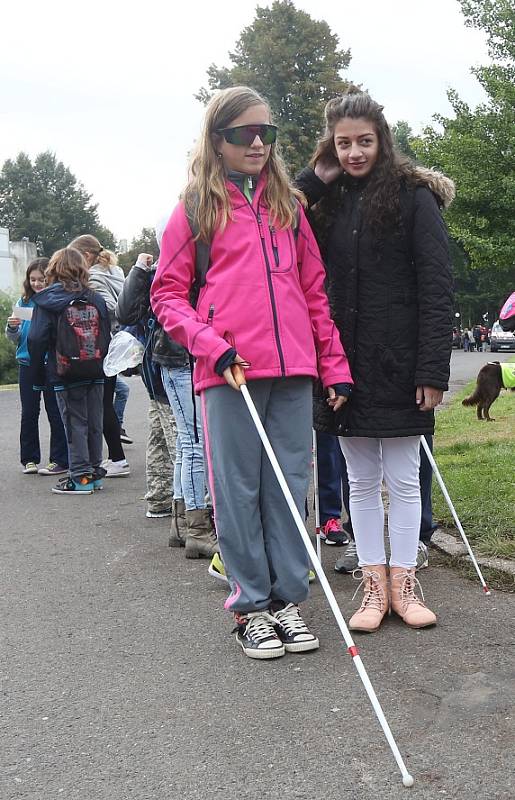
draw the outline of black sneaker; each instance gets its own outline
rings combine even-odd
[[[283,643],[286,651],[293,652],[303,652],[313,650],[319,648],[319,641],[317,637],[311,633],[301,617],[299,607],[293,603],[289,603],[284,608],[274,612],[277,633],[280,639]]]
[[[332,518],[327,521],[320,529],[320,537],[324,540],[326,545],[346,546],[350,541],[349,535],[342,527],[339,520]]]
[[[67,476],[62,478],[55,487],[52,487],[52,492],[60,494],[73,495],[78,495],[93,494],[94,488],[93,478],[92,475],[84,475],[79,478],[75,479]]]
[[[134,442],[126,432],[124,428],[120,428],[120,441],[123,443],[127,444],[131,444]]]
[[[237,642],[241,645],[243,651],[248,657],[256,659],[270,659],[280,657],[285,654],[285,648],[278,635],[274,626],[278,621],[267,611],[258,611],[242,615],[234,615],[237,625],[235,629]]]

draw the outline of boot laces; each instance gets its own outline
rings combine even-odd
[[[293,635],[305,633],[310,633],[300,614],[299,608],[295,604],[291,603],[274,613],[275,620],[288,635]]]
[[[359,580],[359,576],[355,573],[361,573],[361,580],[352,598],[353,601],[362,586],[365,586],[363,601],[359,610],[361,611],[372,608],[382,613],[384,605],[384,593],[380,584],[380,576],[378,572],[374,571],[368,571],[360,568],[353,571],[352,575],[355,580]]]
[[[276,618],[266,611],[260,611],[247,614],[247,621],[245,631],[245,635],[259,643],[272,637],[276,637],[274,626],[276,623]]]
[[[421,585],[415,574],[406,571],[395,575],[393,579],[401,581],[400,591],[401,599],[405,609],[410,603],[418,604],[425,607],[424,598],[425,600]],[[417,586],[423,599],[419,598],[415,593]]]

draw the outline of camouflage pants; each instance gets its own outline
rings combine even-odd
[[[171,507],[173,499],[173,477],[175,457],[177,432],[175,419],[168,404],[155,400],[150,400],[148,415],[149,427],[146,454],[146,473],[147,491],[145,495],[149,511],[159,512]]]

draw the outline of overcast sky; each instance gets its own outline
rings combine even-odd
[[[212,63],[229,65],[228,55],[243,28],[253,22],[256,5],[270,5],[247,0],[216,2],[147,0],[134,11],[126,1],[96,0],[75,4],[67,0],[15,0],[0,12],[2,34],[0,48],[0,164],[23,150],[31,156],[49,149],[71,169],[99,205],[100,220],[120,238],[130,239],[172,209],[185,180],[187,153],[199,131],[203,108],[192,96],[206,81],[206,68]],[[469,68],[489,62],[483,34],[465,27],[457,0],[367,0],[366,4],[348,0],[296,0],[296,6],[317,19],[325,19],[345,50],[350,47],[352,59],[344,76],[364,85],[383,106],[389,123],[406,118],[417,134],[434,113],[450,114],[446,91],[451,87],[475,107],[484,97]]]

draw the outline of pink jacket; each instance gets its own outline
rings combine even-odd
[[[324,386],[352,381],[347,360],[334,324],[331,319],[324,286],[325,272],[315,240],[305,216],[301,209],[297,242],[292,229],[274,230],[262,197],[266,179],[262,173],[251,205],[238,188],[228,180],[227,186],[233,205],[233,215],[225,229],[214,234],[211,244],[211,263],[195,309],[189,303],[189,292],[195,276],[195,245],[183,203],[177,205],[164,231],[158,269],[151,288],[151,304],[158,320],[170,337],[184,346],[196,359],[194,378],[196,392],[226,382],[215,373],[216,362],[232,345],[251,366],[246,371],[247,380],[301,375],[321,378]]]

